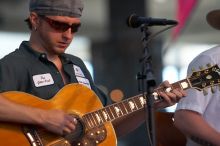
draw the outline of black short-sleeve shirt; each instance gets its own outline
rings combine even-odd
[[[0,61],[0,92],[11,91],[22,91],[36,96],[45,99],[51,99],[60,89],[64,87],[64,84],[61,75],[53,63],[48,60],[46,54],[37,52],[32,49],[27,41],[23,41],[18,49],[2,58]],[[60,56],[62,63],[64,71],[66,74],[68,83],[79,83],[79,76],[82,81],[86,80],[91,88],[97,95],[105,106],[110,102],[109,101],[100,91],[95,85],[90,74],[85,65],[81,59],[75,56],[68,54],[62,54]],[[42,82],[44,78],[49,82]],[[77,74],[76,69],[80,70]]]

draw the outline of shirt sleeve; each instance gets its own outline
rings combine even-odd
[[[189,89],[185,92],[187,92],[187,96],[181,99],[177,105],[176,111],[177,110],[183,109],[185,110],[189,110],[202,114],[204,113],[207,106],[211,97],[210,89],[208,89],[208,94],[206,95],[204,95],[202,91],[199,91],[195,89]]]
[[[13,71],[13,67],[9,66],[11,65],[7,65],[10,63],[2,60],[0,60],[0,92],[8,91],[17,90],[16,84],[17,80],[16,77],[16,73],[14,69]]]

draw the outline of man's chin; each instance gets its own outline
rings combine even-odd
[[[66,48],[67,47],[57,47],[55,50],[56,53],[59,54],[63,54],[65,52]]]
[[[60,55],[66,52],[64,51],[57,51],[56,54],[58,55]]]

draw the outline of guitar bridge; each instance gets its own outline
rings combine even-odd
[[[105,127],[106,126],[102,125],[101,126],[91,129],[88,130],[85,134],[80,140],[75,142],[76,143],[71,143],[75,146],[75,145],[82,146],[96,146],[105,140],[107,136],[107,132]]]

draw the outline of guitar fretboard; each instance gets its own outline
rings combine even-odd
[[[144,108],[146,105],[146,99],[145,95],[141,94],[136,96],[135,96],[122,101],[105,107],[96,111],[91,112],[84,115],[82,118],[86,124],[87,128],[92,128],[97,127],[105,123],[106,122],[112,121],[123,116],[125,116],[139,110]],[[173,89],[179,88],[186,89],[191,87],[190,82],[187,80],[189,79],[186,79],[173,83],[171,87],[169,88],[159,88],[155,89],[155,92],[153,93],[154,103],[159,102],[164,99],[162,99],[159,95],[159,92],[169,92]]]

